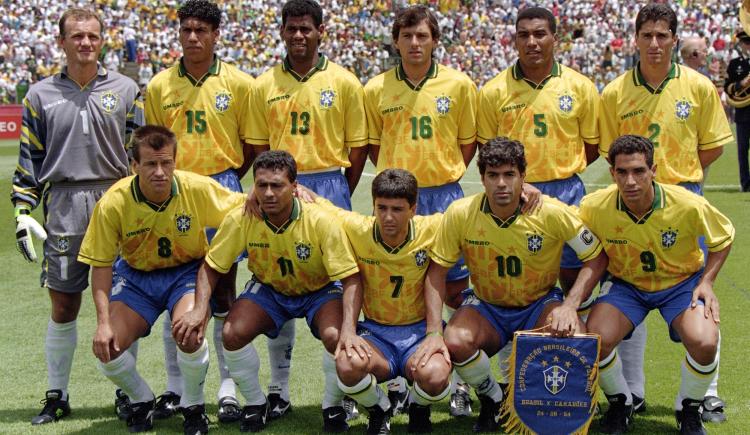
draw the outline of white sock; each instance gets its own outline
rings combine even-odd
[[[387,411],[390,407],[390,403],[386,394],[378,386],[376,378],[372,374],[368,374],[356,384],[350,387],[345,385],[341,380],[337,378],[338,386],[342,392],[354,399],[358,403],[366,408],[370,408],[378,404],[383,411]]]
[[[295,337],[295,320],[293,319],[286,322],[280,330],[277,338],[273,339],[268,339],[267,343],[270,366],[271,378],[268,388],[269,394],[274,393],[279,394],[284,400],[289,401],[289,382],[291,362],[291,358]]]
[[[58,323],[49,318],[47,332],[45,339],[45,349],[48,377],[48,388],[62,390],[62,397],[67,399],[67,393],[74,354],[77,342],[77,324],[76,320],[65,323]]]
[[[169,312],[165,310],[162,335],[164,346],[165,364],[167,376],[167,384],[166,391],[170,391],[178,395],[182,395],[182,387],[184,383],[177,361],[177,347],[172,335],[171,317]]]
[[[717,348],[716,359],[717,365],[712,378],[710,384],[706,393],[706,396],[710,396],[719,397],[718,390],[719,368],[721,340],[721,333],[719,330],[719,335],[717,344]]]
[[[260,361],[257,352],[252,343],[249,343],[244,347],[235,351],[223,350],[226,364],[230,373],[240,392],[245,399],[248,406],[260,405],[266,402],[266,398],[262,391],[259,381],[258,374],[260,365]]]
[[[508,341],[500,350],[497,355],[498,359],[498,364],[500,371],[500,375],[505,382],[508,383],[510,378],[510,372],[509,362],[512,351],[512,341]]]
[[[645,319],[641,324],[636,327],[633,332],[631,338],[621,341],[618,347],[618,352],[622,361],[623,373],[631,393],[644,399],[645,394],[644,358],[646,345],[647,331]]]
[[[402,393],[406,391],[407,387],[407,383],[405,378],[399,376],[387,382],[387,389],[390,391],[394,391]]]
[[[136,360],[137,360],[139,345],[139,340],[135,340],[131,345],[127,350],[127,351],[131,353]]]
[[[136,361],[132,354],[126,351],[116,358],[107,363],[98,362],[98,367],[103,374],[128,395],[132,403],[139,403],[149,401],[154,399],[154,394],[143,378],[141,377],[136,368]]]
[[[623,364],[619,356],[619,351],[615,350],[610,355],[599,362],[600,375],[599,376],[599,384],[602,390],[606,395],[610,396],[618,394],[624,394],[626,398],[625,404],[628,405],[632,404],[632,399],[631,392],[625,379],[622,370]]]
[[[342,406],[342,403],[345,393],[339,388],[335,362],[332,355],[323,349],[322,367],[323,369],[325,381],[324,393],[322,403],[322,408],[326,409],[333,406]]]
[[[428,406],[438,402],[444,398],[450,393],[451,389],[450,385],[442,392],[435,396],[431,396],[422,389],[417,382],[414,382],[412,387],[410,390],[410,401],[422,406]]]
[[[469,387],[465,381],[461,377],[456,370],[452,370],[452,380],[450,384],[450,393],[455,394],[459,389],[465,391],[463,392],[470,393]]]
[[[455,369],[464,380],[475,390],[478,395],[486,395],[496,402],[500,402],[503,397],[502,390],[492,375],[489,358],[483,350],[479,350],[465,361],[454,363]]]
[[[225,361],[223,350],[222,332],[226,313],[222,313],[225,315],[214,315],[213,336],[214,346],[217,358],[220,377],[220,386],[217,395],[217,400],[227,396],[236,398],[236,391],[234,382],[231,377]]]
[[[204,392],[204,383],[209,364],[209,351],[207,341],[204,339],[199,349],[192,353],[188,354],[178,349],[177,360],[184,380],[183,391],[180,402],[180,406],[184,408],[194,405],[205,403]]]
[[[713,362],[708,365],[699,365],[688,353],[683,360],[681,364],[681,382],[679,392],[675,401],[675,410],[682,410],[682,400],[687,399],[698,400],[702,401],[710,384],[718,365],[718,360],[716,357]]]

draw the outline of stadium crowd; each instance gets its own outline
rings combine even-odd
[[[582,1],[548,0],[541,3],[555,12],[559,22],[560,46],[558,50],[561,62],[577,69],[594,80],[599,89],[633,64],[636,56],[632,41],[624,35],[632,35],[634,19],[641,2],[633,0],[622,1],[590,0]],[[513,44],[514,23],[517,11],[529,2],[522,0],[432,1],[436,5],[442,34],[442,44],[435,55],[440,62],[467,73],[479,86],[489,80],[515,60]],[[55,72],[62,62],[62,52],[56,44],[57,22],[63,10],[71,6],[91,6],[89,1],[48,2],[37,0],[3,1],[0,23],[0,101],[10,102],[30,84]],[[96,8],[101,11],[107,27],[103,63],[111,69],[121,69],[127,60],[139,63],[138,80],[142,86],[156,73],[174,63],[181,54],[177,40],[177,0],[95,0]],[[392,53],[390,30],[394,10],[408,2],[403,0],[322,0],[322,5],[326,11],[327,37],[321,49],[333,59],[354,71],[363,82],[385,70]],[[234,62],[241,69],[256,77],[284,56],[284,48],[278,33],[282,0],[220,1],[225,23],[219,55]],[[734,29],[739,27],[735,3],[717,0],[692,1],[685,0],[674,4],[680,20],[680,37],[699,36],[706,38],[709,48],[709,68],[712,79],[718,83],[732,54]]]

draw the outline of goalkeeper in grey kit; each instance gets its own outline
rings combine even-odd
[[[109,187],[129,172],[126,146],[130,133],[143,123],[143,107],[138,87],[132,80],[115,72],[108,71],[97,62],[102,48],[103,22],[97,14],[85,9],[68,9],[59,20],[60,34],[57,39],[66,56],[66,65],[61,72],[32,86],[23,103],[23,115],[19,158],[12,182],[11,200],[15,209],[17,247],[26,260],[34,263],[37,259],[32,236],[44,240],[41,285],[48,289],[51,301],[51,313],[45,341],[45,349],[48,374],[48,387],[42,411],[30,421],[36,425],[54,421],[69,415],[68,387],[73,357],[77,341],[76,320],[81,302],[81,294],[88,286],[88,266],[77,261],[78,251],[96,202]],[[41,202],[44,206],[44,226],[40,225],[30,214]]]

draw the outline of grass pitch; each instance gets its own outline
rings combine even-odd
[[[10,224],[0,235],[0,271],[4,277],[2,290],[5,301],[0,317],[0,353],[5,370],[0,383],[0,434],[74,434],[127,433],[124,423],[117,420],[113,412],[114,386],[97,370],[91,346],[95,323],[95,314],[89,290],[85,293],[78,325],[78,345],[71,377],[70,397],[73,414],[63,421],[33,428],[28,421],[42,409],[39,402],[47,388],[43,341],[49,314],[49,304],[46,291],[38,287],[39,265],[26,263],[15,250],[12,208],[7,202],[0,210],[0,221]],[[750,311],[750,287],[746,273],[750,251],[750,194],[738,193],[736,154],[736,144],[726,146],[724,154],[712,167],[707,180],[707,198],[733,221],[737,235],[732,252],[717,280],[715,289],[721,301],[722,335],[720,394],[727,404],[728,421],[721,425],[707,425],[709,433],[744,434],[750,424],[750,384],[747,379],[747,363],[750,358],[750,339],[743,329]],[[676,433],[672,407],[679,384],[680,361],[684,354],[682,346],[669,342],[664,321],[656,314],[648,317],[649,335],[646,362],[648,411],[635,419],[633,434]],[[320,400],[322,391],[321,346],[311,335],[303,321],[298,321],[290,384],[293,410],[286,418],[268,425],[267,434],[308,434],[320,432],[322,423]],[[165,388],[160,319],[152,335],[141,340],[138,367],[157,395]],[[448,405],[445,401],[434,407],[432,417],[436,434],[470,433],[473,420],[449,418]],[[206,395],[212,433],[238,433],[237,426],[218,425],[216,417],[216,394],[218,387],[218,373],[214,355],[206,382]],[[8,193],[18,151],[16,143],[0,141],[0,173],[5,174],[0,187]],[[353,199],[355,211],[371,213],[370,184],[374,170],[369,164]],[[605,162],[599,161],[587,169],[583,177],[590,191],[608,184],[610,180]],[[481,191],[476,165],[472,163],[462,183],[467,195]],[[181,417],[155,422],[156,433],[182,433]],[[261,381],[264,386],[269,378],[265,339],[260,339],[256,346],[261,356]],[[406,433],[406,416],[398,416],[393,421],[393,433]],[[352,423],[352,433],[364,433],[367,418],[361,417]],[[238,288],[250,277],[245,269],[239,273]]]

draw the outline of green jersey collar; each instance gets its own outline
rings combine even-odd
[[[511,71],[512,77],[516,80],[523,80],[530,86],[534,89],[542,89],[546,84],[552,77],[560,77],[562,73],[562,68],[558,62],[554,61],[550,75],[549,75],[538,84],[535,83],[527,78],[524,74],[519,60],[513,66]]]
[[[398,65],[395,70],[397,80],[402,81],[411,89],[415,91],[419,91],[425,84],[430,78],[436,78],[438,71],[438,65],[432,60],[430,67],[425,77],[416,85],[412,84],[408,79],[404,70],[401,61]]]
[[[503,219],[493,214],[486,194],[483,194],[483,197],[480,206],[482,212],[488,214],[500,228],[508,228],[517,218],[521,213],[521,204],[519,204],[513,215],[506,219]]]
[[[221,62],[215,54],[213,62],[206,73],[201,78],[196,80],[194,77],[189,74],[184,65],[184,57],[180,59],[178,69],[178,75],[181,77],[187,77],[190,82],[193,86],[199,87],[212,75],[219,75],[221,68]]]
[[[673,61],[667,75],[659,86],[655,89],[650,86],[641,72],[639,61],[633,71],[633,81],[636,86],[644,86],[651,94],[658,94],[662,92],[672,78],[679,78],[681,73],[681,67]]]
[[[302,211],[302,207],[297,198],[293,198],[293,206],[291,214],[288,220],[278,227],[271,222],[270,221],[265,213],[263,213],[264,223],[276,234],[282,234],[293,222],[301,217]]]
[[[309,80],[316,72],[326,70],[329,62],[327,57],[323,53],[318,53],[319,59],[315,66],[303,76],[301,76],[293,70],[290,62],[287,54],[282,64],[282,70],[290,74],[299,82],[305,82]]]
[[[396,247],[392,247],[384,241],[380,232],[379,227],[376,221],[373,224],[373,237],[374,241],[380,244],[385,249],[387,253],[392,254],[396,254],[414,238],[415,229],[414,228],[413,220],[410,220],[408,229],[407,236],[403,242]]]
[[[616,202],[616,206],[617,210],[625,212],[631,219],[634,223],[639,224],[645,223],[655,210],[661,209],[666,206],[666,199],[661,185],[653,181],[654,197],[650,210],[643,216],[639,218],[632,212],[627,207],[618,191]]]
[[[160,204],[155,203],[148,200],[141,190],[139,184],[139,177],[137,174],[131,182],[130,189],[134,200],[138,203],[144,203],[154,210],[158,212],[165,210],[171,201],[171,199],[179,194],[179,185],[174,175],[172,179],[170,196],[164,203]]]

